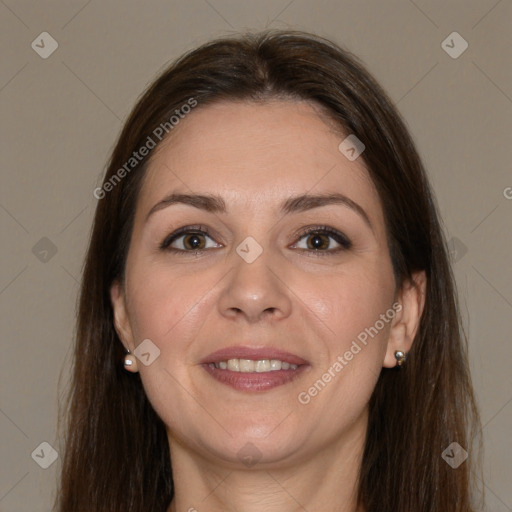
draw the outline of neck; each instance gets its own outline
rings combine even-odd
[[[175,494],[167,512],[260,512],[299,512],[318,510],[325,512],[365,512],[357,506],[358,474],[363,452],[366,428],[361,429],[359,425],[337,442],[327,444],[313,454],[304,454],[302,458],[295,456],[276,462],[258,463],[250,468],[243,468],[234,464],[205,457],[189,448],[169,435]]]

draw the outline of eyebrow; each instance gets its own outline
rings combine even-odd
[[[367,214],[363,208],[357,203],[343,194],[337,193],[323,194],[318,195],[304,194],[286,199],[280,206],[280,212],[283,214],[289,214],[301,212],[328,205],[337,204],[350,208],[359,215],[370,228],[373,232],[373,227]],[[146,222],[153,213],[175,204],[185,204],[212,213],[227,213],[226,203],[222,197],[215,195],[187,194],[171,193],[153,206],[148,213],[146,217]]]

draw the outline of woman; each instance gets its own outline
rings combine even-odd
[[[114,151],[102,186],[93,191],[98,203],[83,277],[61,483],[56,508],[60,511],[264,511],[421,512],[473,511],[472,446],[478,423],[454,285],[437,209],[423,166],[401,118],[381,88],[353,56],[323,38],[297,32],[271,31],[210,42],[180,58],[151,85],[129,116]]]

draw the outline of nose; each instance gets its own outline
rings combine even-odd
[[[220,314],[230,319],[244,318],[247,323],[254,323],[267,318],[278,320],[286,318],[290,315],[292,307],[292,292],[287,285],[284,269],[271,264],[271,258],[267,257],[266,251],[264,251],[255,261],[248,263],[236,253],[233,256],[233,267],[226,277],[223,290],[221,292],[218,303]]]

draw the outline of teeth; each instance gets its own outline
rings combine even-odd
[[[213,363],[209,363],[209,367],[225,370],[227,369],[233,371],[245,373],[276,371],[281,370],[297,370],[298,365],[274,359],[270,360],[266,359],[262,360],[238,359],[228,359],[230,360]]]
[[[279,370],[282,368],[282,364],[281,361],[273,359],[271,360],[270,361],[270,369],[273,370]]]
[[[254,372],[255,366],[255,362],[252,360],[243,359],[239,359],[239,371],[242,372]]]
[[[255,371],[258,372],[265,372],[270,370],[271,366],[270,360],[257,360],[255,364]]]
[[[227,361],[227,369],[231,370],[232,371],[240,371],[239,364],[239,360],[237,359],[231,359]]]

